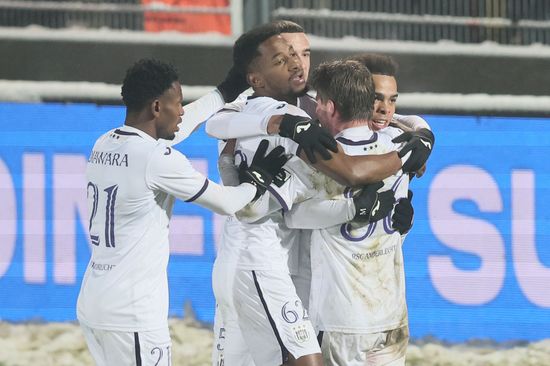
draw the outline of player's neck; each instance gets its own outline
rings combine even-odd
[[[364,126],[369,127],[368,120],[366,119],[355,119],[357,120],[344,121],[339,123],[334,127],[339,131],[335,132],[338,133],[346,129],[357,127],[361,127]]]
[[[154,123],[154,121],[149,118],[143,113],[127,113],[124,123],[126,125],[140,130],[149,135],[155,139],[158,139],[156,129]]]
[[[268,93],[262,93],[261,89],[256,91],[254,92],[253,96],[260,96],[269,97],[279,101],[287,102],[287,103],[292,105],[297,106],[298,102],[298,97],[296,96],[282,96],[268,95]]]

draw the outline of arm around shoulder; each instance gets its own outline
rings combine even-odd
[[[339,183],[343,185],[353,187],[380,181],[398,172],[402,165],[401,160],[396,152],[392,152],[379,155],[351,156],[345,154],[341,146],[338,146],[338,153],[331,153],[331,159],[327,160],[323,160],[318,157],[316,162],[313,166]],[[306,155],[302,152],[299,157],[307,161]]]

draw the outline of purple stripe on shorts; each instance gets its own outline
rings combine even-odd
[[[287,361],[288,357],[288,351],[283,343],[280,335],[272,316],[271,315],[268,308],[256,275],[255,271],[252,271],[253,278],[255,286],[261,302],[263,306],[270,324],[277,340],[281,349],[281,356],[282,360],[281,364],[283,364]]]

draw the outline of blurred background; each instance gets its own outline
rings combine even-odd
[[[230,67],[232,45],[236,37],[253,26],[276,19],[290,19],[302,25],[310,35],[313,67],[320,62],[363,52],[390,54],[400,64],[398,114],[421,114],[431,125],[438,139],[424,178],[413,180],[415,224],[404,245],[411,335],[416,339],[432,338],[447,342],[465,342],[482,339],[491,342],[532,342],[550,338],[550,214],[544,205],[550,202],[550,177],[547,159],[550,154],[550,0],[167,0],[0,0],[0,321],[72,322],[76,320],[75,305],[81,279],[90,255],[87,231],[84,166],[93,143],[100,134],[123,123],[125,113],[120,100],[120,85],[127,67],[139,58],[154,57],[174,63],[180,72],[185,102],[191,102],[216,86]],[[203,323],[213,322],[214,300],[210,283],[217,238],[224,219],[196,206],[177,203],[171,225],[170,314],[176,318],[192,314]],[[200,130],[177,147],[201,170],[216,181],[216,142]]]

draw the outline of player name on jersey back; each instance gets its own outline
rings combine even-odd
[[[93,150],[90,155],[88,162],[93,164],[97,164],[113,166],[124,167],[129,167],[128,154],[124,153],[124,154],[108,152],[99,151]]]

